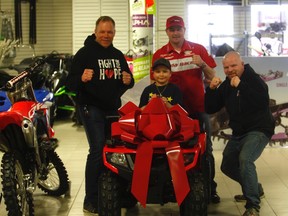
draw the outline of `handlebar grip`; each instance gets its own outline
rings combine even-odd
[[[6,83],[6,88],[9,89],[13,88],[15,83],[16,83],[20,80],[27,76],[28,74],[28,72],[26,71],[21,72],[19,75],[18,75],[10,80]]]
[[[16,83],[27,76],[34,70],[45,62],[46,59],[45,58],[43,59],[39,59],[37,60],[31,65],[22,72],[16,76],[11,79],[7,82],[5,87],[8,89],[12,89]]]

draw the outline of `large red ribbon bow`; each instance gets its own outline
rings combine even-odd
[[[177,105],[176,105],[169,109],[165,105],[161,98],[153,98],[143,110],[139,109],[136,105],[131,102],[129,102],[119,110],[121,117],[118,122],[114,122],[112,125],[112,137],[137,145],[137,152],[134,167],[131,192],[140,203],[145,207],[146,203],[153,152],[155,148],[161,148],[165,149],[170,169],[174,189],[178,205],[180,205],[187,195],[190,190],[190,188],[186,173],[182,151],[179,143],[188,140],[194,136],[194,133],[199,133],[199,127],[198,120],[193,120],[187,116],[187,112]]]

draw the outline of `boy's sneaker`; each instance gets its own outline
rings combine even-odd
[[[246,199],[244,195],[235,195],[234,198],[236,202],[246,202]],[[262,199],[266,196],[265,195],[263,191],[261,195],[260,193],[260,199]]]
[[[83,208],[83,212],[88,213],[95,215],[98,215],[98,208],[94,206],[90,203],[86,203],[88,204],[84,204]]]
[[[259,214],[258,210],[257,210],[254,208],[250,208],[248,209],[244,212],[243,216],[259,216]]]

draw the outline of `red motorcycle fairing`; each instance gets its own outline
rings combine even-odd
[[[5,129],[7,125],[11,124],[15,124],[21,127],[22,122],[24,118],[30,119],[33,121],[35,114],[36,111],[41,110],[44,112],[47,112],[46,108],[44,104],[32,101],[20,101],[15,103],[14,103],[11,108],[7,111],[3,112],[0,112],[0,130],[1,130]],[[49,127],[48,134],[49,138],[54,136],[54,132],[53,128]],[[49,121],[46,122],[49,123]]]
[[[155,98],[142,110],[130,101],[119,110],[121,117],[118,122],[112,123],[111,134],[113,138],[121,140],[137,146],[136,150],[130,149],[123,147],[111,149],[114,152],[135,153],[136,155],[133,174],[131,192],[140,203],[145,207],[146,203],[151,164],[153,154],[160,149],[167,155],[171,175],[177,202],[179,206],[185,198],[190,189],[189,183],[187,177],[186,171],[190,169],[196,165],[199,155],[205,151],[205,146],[206,134],[200,134],[199,121],[188,117],[187,112],[178,105],[176,105],[169,109],[164,103],[161,98]],[[199,141],[197,145],[191,148],[182,149],[180,143],[190,140],[195,135],[199,135]],[[106,153],[110,151],[106,145],[103,152],[104,164],[113,171],[117,173],[117,168],[107,162]],[[195,152],[195,157],[192,163],[185,166],[183,154]]]
[[[25,117],[29,119],[31,119],[33,116],[35,112],[36,106],[37,103],[32,101],[21,101],[14,104],[13,105],[10,109],[9,111],[0,113],[0,129],[2,130],[8,125],[12,123],[16,124],[19,126],[21,126],[22,122]]]

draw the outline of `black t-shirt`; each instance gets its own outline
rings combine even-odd
[[[164,86],[156,86],[156,84],[154,83],[145,88],[142,93],[140,99],[139,107],[143,107],[143,106],[147,105],[151,98],[153,94],[155,94],[161,97],[166,97],[169,103],[172,105],[178,104],[182,106],[183,98],[182,93],[177,85],[170,83]]]

